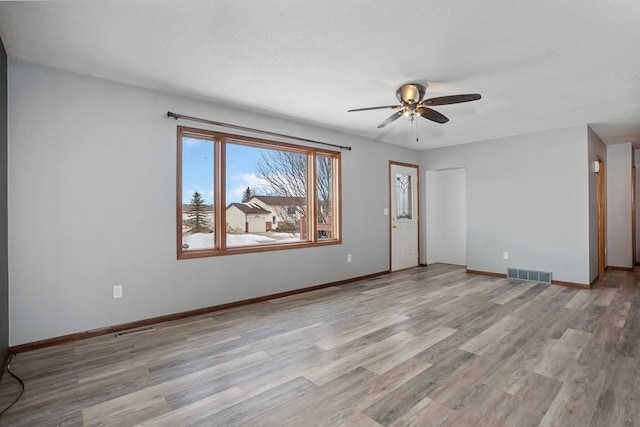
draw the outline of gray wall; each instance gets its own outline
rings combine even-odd
[[[10,305],[10,343],[14,345],[117,324],[311,286],[389,270],[389,223],[383,212],[388,206],[388,160],[415,164],[417,152],[290,121],[127,86],[9,59],[9,244],[12,252],[9,261]],[[343,245],[177,261],[175,251],[176,124],[195,125],[166,118],[169,111],[354,147],[342,154]],[[123,284],[124,298],[112,300],[112,285]],[[347,263],[347,254],[352,254],[353,262]]]
[[[606,146],[592,129],[588,127],[588,158],[590,166],[589,173],[589,244],[590,248],[589,259],[590,270],[589,277],[591,283],[599,275],[598,266],[598,207],[597,184],[598,176],[594,171],[592,164],[599,159],[604,160],[605,171],[601,172],[605,174],[605,195],[606,193],[606,175],[607,171],[606,162]],[[606,247],[606,234],[605,232],[605,249]],[[605,210],[605,221],[606,219],[606,208]]]
[[[425,151],[419,154],[422,169],[443,169],[453,167],[465,167],[467,200],[467,269],[505,274],[507,267],[515,267],[551,271],[555,280],[584,284],[590,283],[589,265],[589,203],[587,126],[568,128]],[[503,260],[503,251],[510,252],[510,260]]]
[[[7,158],[8,154],[7,145],[7,123],[8,119],[7,112],[7,56],[2,42],[0,39],[0,364],[7,354],[9,343],[9,318],[8,285],[8,232],[7,209]],[[4,371],[4,366],[0,366],[0,380]]]
[[[632,257],[632,210],[631,206],[632,148],[632,143],[625,143],[607,146],[606,178],[607,194],[606,212],[607,252],[607,265],[611,267],[633,268]]]

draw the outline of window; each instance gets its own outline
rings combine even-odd
[[[336,243],[340,243],[340,206],[339,183],[340,153],[326,150],[178,126],[177,201],[178,259],[303,247]]]
[[[397,216],[398,219],[412,219],[412,187],[411,176],[398,174],[396,177],[396,184],[397,206],[398,211]]]

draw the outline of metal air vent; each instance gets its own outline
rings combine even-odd
[[[532,270],[513,268],[507,268],[507,278],[517,280],[526,281],[530,281],[542,283],[551,284],[552,282],[552,273],[548,272]]]

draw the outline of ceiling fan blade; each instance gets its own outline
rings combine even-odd
[[[387,109],[395,109],[400,108],[403,106],[401,105],[391,105],[389,106],[369,107],[365,108],[355,109],[348,110],[347,112],[367,111],[368,110]]]
[[[461,103],[466,102],[473,101],[481,99],[481,94],[460,94],[462,95],[457,95],[437,97],[424,100],[419,105],[434,106]]]
[[[416,109],[418,115],[426,119],[439,123],[445,123],[449,121],[447,117],[440,113],[430,108],[424,107],[420,107]]]
[[[403,115],[403,110],[401,110],[397,112],[388,117],[386,120],[379,124],[377,128],[382,128],[394,121],[396,120]]]

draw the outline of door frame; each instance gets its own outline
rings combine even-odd
[[[420,211],[421,213],[420,196],[420,174],[419,165],[400,162],[390,160],[388,167],[388,199],[389,213],[388,218],[389,240],[389,271],[392,271],[393,246],[392,225],[392,218],[393,212],[391,212],[393,190],[392,186],[393,182],[391,175],[392,165],[416,169],[416,205],[416,222],[417,244],[417,266],[420,266],[420,246],[420,226],[421,218]],[[402,270],[394,270],[398,272]]]
[[[597,178],[597,194],[598,216],[598,275],[601,276],[604,274],[606,267],[605,225],[605,163],[599,156],[597,160],[599,167]]]
[[[637,229],[636,218],[636,183],[636,166],[634,163],[632,166],[632,181],[631,185],[632,191],[631,197],[632,215],[632,269],[634,269],[636,264],[637,250],[637,234],[636,227]]]

